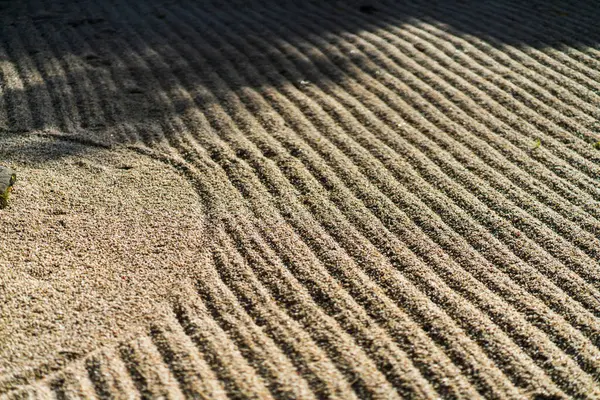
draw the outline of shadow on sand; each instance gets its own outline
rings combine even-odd
[[[335,83],[345,79],[348,65],[361,65],[362,52],[352,55],[331,52],[332,46],[342,36],[401,26],[405,23],[417,20],[433,24],[456,36],[475,35],[495,47],[506,45],[542,48],[567,46],[576,47],[597,47],[600,36],[600,7],[595,7],[592,1],[534,1],[500,0],[494,1],[456,0],[379,2],[375,1],[255,1],[207,2],[179,0],[155,1],[50,1],[0,1],[0,62],[7,62],[0,70],[1,95],[0,136],[19,135],[50,128],[101,143],[142,140],[150,144],[163,134],[177,134],[178,129],[169,121],[196,106],[203,114],[214,104],[227,109],[229,96],[246,87],[257,88],[291,84],[301,87],[306,84]]]

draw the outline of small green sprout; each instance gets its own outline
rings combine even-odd
[[[5,208],[8,204],[8,200],[13,186],[16,181],[16,173],[11,169],[6,167],[0,166],[0,208]]]

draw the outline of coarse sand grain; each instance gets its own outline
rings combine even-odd
[[[409,1],[123,0],[74,1],[25,0],[0,2],[0,162],[19,174],[7,208],[0,210],[0,398],[413,399],[600,399],[600,68],[600,9],[593,0],[552,1],[470,0]]]

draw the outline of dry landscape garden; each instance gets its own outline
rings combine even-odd
[[[596,0],[365,0],[333,1],[311,0],[0,0],[0,164],[17,174],[7,206],[0,210],[0,399],[183,399],[600,399],[600,6]]]

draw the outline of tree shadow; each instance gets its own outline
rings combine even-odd
[[[552,47],[596,48],[600,37],[600,9],[591,1],[575,0],[566,5],[561,1],[520,1],[512,0],[478,1],[474,0],[303,2],[265,0],[259,1],[204,2],[188,0],[151,0],[130,2],[113,0],[44,2],[35,0],[13,1],[0,1],[0,81],[2,85],[0,108],[0,138],[51,129],[98,143],[123,143],[141,140],[151,145],[165,136],[178,134],[182,129],[210,134],[211,127],[188,115],[193,108],[208,114],[214,106],[227,111],[232,98],[245,88],[260,90],[267,87],[335,84],[345,79],[350,65],[361,65],[364,53],[349,54],[332,46],[340,35],[385,30],[418,20],[431,24],[458,37],[475,36],[494,46],[527,46],[540,49]]]
[[[349,79],[351,68],[358,68],[374,78],[377,71],[369,66],[377,63],[349,42],[344,46],[336,46],[340,37],[400,27],[418,20],[431,24],[457,37],[475,36],[493,47],[510,46],[539,49],[572,47],[585,53],[586,48],[597,48],[600,37],[599,19],[600,7],[594,7],[594,1],[573,0],[567,5],[561,1],[473,0],[382,1],[356,0],[332,2],[317,1],[249,0],[207,2],[188,0],[103,0],[85,1],[0,0],[0,163],[3,156],[21,164],[30,160],[41,163],[93,151],[93,147],[142,142],[151,147],[191,132],[192,136],[223,134],[224,126],[215,126],[219,119],[215,110],[231,115],[237,113],[251,90],[268,103],[271,89],[290,88],[301,91],[317,86],[337,85]],[[424,51],[405,39],[407,46],[401,49],[409,58]],[[59,135],[63,141],[54,142],[31,140],[31,135]],[[65,135],[78,144],[64,143]],[[269,111],[251,110],[254,115]]]

